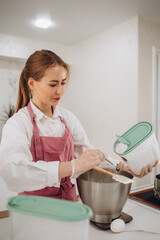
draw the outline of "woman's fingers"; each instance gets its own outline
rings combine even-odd
[[[93,149],[91,153],[95,158],[96,156],[97,161],[99,159],[101,162],[104,158],[104,155],[101,151],[97,149]]]
[[[118,163],[120,170],[129,171],[129,167],[123,162],[121,162],[123,161],[119,162],[119,165]]]
[[[152,172],[152,167],[149,163],[146,168],[142,168],[141,171],[141,173],[139,175],[135,174],[130,168],[129,171],[135,176],[141,178],[148,174],[148,173]]]
[[[159,160],[156,160],[154,165],[152,166],[154,167],[158,164]]]
[[[148,166],[141,169],[141,173],[139,175],[135,174],[132,170],[128,168],[127,171],[131,172],[134,176],[141,178],[148,174],[148,173],[152,172],[153,168],[154,167],[158,164],[159,160],[156,160],[154,165],[152,167],[150,164],[146,165]],[[123,162],[120,162],[119,165],[121,170],[125,169],[124,168],[124,166]]]
[[[147,166],[148,167],[148,171],[149,173],[152,172],[152,167],[149,163]]]

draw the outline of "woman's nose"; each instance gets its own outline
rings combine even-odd
[[[59,86],[58,86],[57,90],[57,94],[62,94],[64,91],[63,86],[61,85]]]

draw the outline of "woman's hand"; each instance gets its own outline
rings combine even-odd
[[[72,173],[71,178],[76,178],[83,173],[89,170],[94,166],[96,166],[100,164],[104,158],[104,155],[100,150],[96,149],[87,149],[85,152],[80,155],[77,159],[73,159],[71,162],[72,169]]]
[[[141,171],[140,175],[135,174],[125,163],[121,161],[119,164],[120,170],[129,171],[130,172],[135,176],[141,178],[148,174],[148,173],[152,172],[153,167],[155,167],[158,163],[160,161],[156,160],[154,165],[152,167],[149,163],[146,168],[142,168]]]

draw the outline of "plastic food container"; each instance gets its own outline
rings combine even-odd
[[[114,152],[122,157],[126,162],[128,166],[132,171],[138,175],[140,174],[142,168],[146,167],[149,163],[152,167],[155,163],[155,160],[160,160],[160,152],[158,144],[155,135],[153,131],[153,127],[151,123],[143,121],[144,122],[140,122],[135,125],[121,136],[117,136],[117,139],[113,146]]]
[[[33,239],[44,240],[63,240],[61,239],[70,240],[88,240],[88,234],[89,218],[92,217],[92,210],[86,205],[69,201],[43,197],[37,196],[17,196],[9,199],[7,207],[11,214],[12,240],[29,240]]]

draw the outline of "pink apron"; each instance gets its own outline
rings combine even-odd
[[[31,142],[31,151],[34,163],[35,162],[39,161],[37,160],[42,160],[46,162],[54,161],[58,161],[63,162],[70,161],[73,159],[74,155],[74,148],[72,135],[64,119],[63,119],[59,116],[62,122],[65,126],[65,132],[64,137],[49,137],[41,136],[40,137],[39,132],[35,119],[35,113],[34,115],[30,102],[27,107],[31,117],[33,125],[33,134]],[[66,177],[62,179],[61,178],[60,187],[46,187],[42,189],[33,191],[26,191],[22,193],[19,193],[19,195],[35,195],[49,197],[57,198],[74,201],[77,201],[76,190],[75,185],[71,184],[70,177]]]

